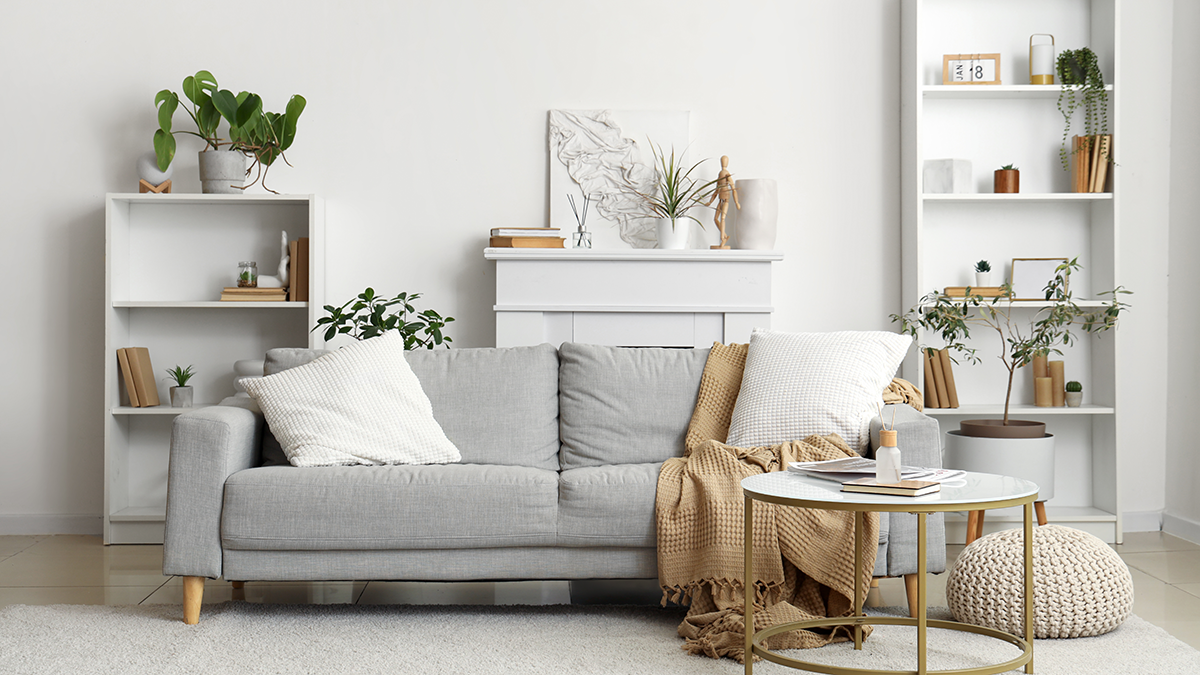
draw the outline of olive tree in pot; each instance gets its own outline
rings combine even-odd
[[[324,328],[324,339],[328,342],[338,335],[347,335],[357,340],[364,340],[380,336],[389,331],[398,331],[403,336],[406,350],[420,348],[433,349],[439,345],[449,346],[452,339],[443,333],[445,324],[455,321],[453,317],[444,317],[431,308],[417,312],[412,303],[422,296],[418,293],[403,292],[392,298],[377,295],[373,289],[368,287],[356,297],[339,307],[329,305],[323,306],[329,316],[319,318],[311,332]]]
[[[154,145],[158,168],[163,172],[171,164],[176,150],[175,133],[185,133],[199,137],[206,143],[199,155],[201,185],[203,193],[240,193],[261,180],[265,190],[276,192],[265,185],[267,171],[277,158],[287,159],[282,154],[293,144],[298,119],[307,104],[301,95],[291,96],[284,113],[265,112],[260,95],[244,91],[235,95],[229,90],[219,89],[215,78],[209,71],[203,70],[185,78],[182,84],[184,94],[191,105],[183,107],[196,126],[196,130],[173,130],[173,115],[180,102],[178,95],[169,90],[163,89],[155,97],[159,126],[154,135]],[[223,119],[227,123],[229,139],[222,138],[218,132]],[[257,168],[257,173],[250,185],[244,185],[246,176]],[[246,167],[246,158],[253,160],[250,169]]]
[[[1003,418],[999,419],[962,420],[959,431],[946,432],[946,466],[967,470],[1018,476],[1036,482],[1040,488],[1039,501],[1053,497],[1053,436],[1045,434],[1045,422],[1010,419],[1010,409],[1014,376],[1017,369],[1030,363],[1038,354],[1061,353],[1060,346],[1069,346],[1077,339],[1072,330],[1077,328],[1089,333],[1100,333],[1116,328],[1121,314],[1130,307],[1119,298],[1130,292],[1121,287],[1098,294],[1109,299],[1103,307],[1092,309],[1081,308],[1074,300],[1067,284],[1070,272],[1081,268],[1076,258],[1057,266],[1054,278],[1045,287],[1046,306],[1036,310],[1027,323],[1015,315],[1012,302],[1011,283],[1004,283],[1000,297],[986,299],[976,294],[954,300],[934,291],[903,315],[892,315],[892,320],[901,324],[902,331],[919,341],[923,333],[938,335],[951,352],[961,354],[971,363],[981,362],[975,350],[966,343],[973,327],[996,331],[1003,347],[998,357],[1008,373]]]

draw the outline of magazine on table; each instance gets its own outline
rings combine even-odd
[[[873,477],[876,472],[876,463],[874,459],[862,457],[851,457],[814,462],[790,462],[787,467],[788,471],[817,478],[843,483],[854,481],[867,476]],[[965,472],[960,470],[901,466],[901,480],[918,480],[952,484],[963,479]]]

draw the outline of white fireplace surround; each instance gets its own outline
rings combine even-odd
[[[485,259],[496,261],[496,347],[549,343],[557,346],[566,341],[634,347],[707,347],[717,342],[748,342],[752,328],[769,328],[773,307],[771,303],[771,262],[783,260],[781,252],[737,250],[607,250],[486,248]]]

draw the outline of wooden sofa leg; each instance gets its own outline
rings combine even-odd
[[[239,590],[244,588],[245,582],[243,581],[232,581],[231,583],[232,589]]]
[[[183,580],[183,602],[184,624],[193,625],[198,624],[204,588],[205,577],[185,576]]]
[[[904,575],[904,579],[910,615],[910,617],[916,617],[918,606],[918,575],[914,573]]]

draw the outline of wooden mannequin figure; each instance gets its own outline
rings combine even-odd
[[[735,205],[740,211],[740,204],[735,186],[728,168],[729,156],[721,156],[721,170],[718,175],[715,189],[706,206],[711,206],[714,200],[719,200],[715,210],[714,221],[720,233],[720,244],[709,247],[713,249],[730,249],[727,244],[728,238],[725,227],[725,222],[731,195]]]

